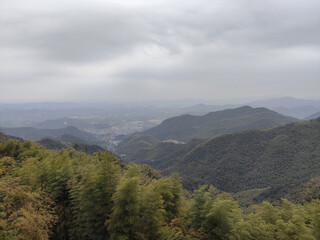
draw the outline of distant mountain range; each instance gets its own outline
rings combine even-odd
[[[9,135],[29,140],[38,140],[47,137],[60,138],[63,140],[67,140],[62,138],[64,138],[68,136],[70,137],[71,136],[78,139],[77,142],[78,142],[80,138],[82,143],[95,144],[99,144],[99,141],[94,135],[84,131],[77,129],[79,128],[73,127],[69,127],[57,129],[39,129],[31,127],[20,127],[16,128],[0,128],[0,132],[1,131],[6,134]]]
[[[124,160],[148,164],[153,167],[163,170],[170,166],[170,164],[190,151],[195,147],[207,139],[225,133],[231,133],[251,129],[263,129],[281,125],[286,123],[290,123],[298,120],[290,117],[286,117],[264,108],[239,107],[241,108],[231,109],[210,113],[203,116],[197,116],[185,115],[165,120],[162,124],[145,132],[143,132],[151,135],[134,135],[122,141],[117,147],[117,153],[121,155]],[[165,142],[161,142],[170,138],[188,142],[185,144],[178,144],[173,141]],[[192,138],[196,136],[200,136],[203,138]],[[190,142],[186,140],[192,139]]]
[[[270,99],[255,101],[247,103],[249,106],[256,107],[265,107],[267,108],[275,111],[282,114],[295,117],[300,119],[304,119],[313,114],[320,111],[320,100],[311,100],[299,99],[291,97],[281,97],[283,98],[278,98]]]
[[[315,119],[316,118],[320,117],[320,111],[318,112],[313,114],[305,118],[305,120]]]
[[[46,129],[56,129],[70,127],[70,126],[80,128],[78,129],[89,128],[108,128],[111,126],[108,124],[97,124],[99,123],[93,124],[91,123],[87,120],[85,121],[81,119],[75,118],[69,118],[65,117],[65,118],[54,119],[48,120],[41,122],[32,123],[31,126],[32,127]]]
[[[282,97],[278,98],[274,98],[262,100],[253,101],[248,103],[251,106],[257,106],[257,107],[261,106],[269,108],[276,108],[281,107],[290,108],[294,108],[307,106],[320,107],[320,100],[315,100],[299,99],[292,97]]]
[[[164,120],[161,124],[142,133],[144,135],[149,135],[162,140],[167,140],[172,139],[185,142],[189,141],[194,138],[200,138],[205,139],[224,134],[251,129],[262,129],[269,128],[297,121],[298,119],[281,115],[265,108],[254,108],[247,106],[238,108],[223,110],[222,111],[212,112],[202,116],[186,115],[171,118]]]
[[[182,176],[185,187],[193,189],[200,184],[211,184],[221,190],[234,193],[236,198],[247,200],[246,196],[254,197],[252,203],[267,199],[276,199],[284,196],[298,201],[319,196],[320,156],[320,118],[292,123],[277,127],[261,130],[250,130],[227,134],[206,140],[200,139],[194,139],[184,144],[179,144],[171,142],[164,142],[152,136],[137,135],[123,141],[120,146],[127,155],[126,159],[134,162],[148,164],[162,170],[166,173],[179,172]],[[66,142],[53,138],[42,138],[38,143],[50,149],[75,148],[81,151],[92,153],[103,149],[100,146]],[[54,132],[62,139],[76,141],[81,140],[80,136],[68,135],[68,133],[82,133],[79,129],[71,127]],[[12,138],[0,132],[0,140]],[[233,109],[237,111],[240,109],[248,111],[248,107]],[[22,129],[14,130],[10,129],[11,134]],[[47,133],[48,129],[41,129]],[[230,114],[229,109],[225,112]]]
[[[71,137],[67,140],[73,140],[71,141],[61,141],[57,139],[50,137],[46,137],[39,140],[34,141],[48,149],[56,150],[67,149],[74,149],[76,150],[85,152],[89,154],[92,154],[98,151],[104,151],[106,150],[97,145],[92,145],[84,143],[84,141],[75,137],[69,136]],[[9,136],[1,132],[0,133],[0,141],[4,141],[9,139],[16,138],[21,141],[24,141],[24,139],[15,137]]]
[[[192,189],[200,184],[209,183],[224,191],[231,192],[242,192],[244,195],[246,191],[256,192],[255,202],[264,199],[282,197],[289,193],[312,178],[320,175],[320,118],[308,121],[291,123],[276,127],[269,127],[270,122],[280,124],[284,121],[292,122],[297,119],[288,118],[264,108],[243,107],[235,109],[219,111],[215,117],[210,119],[219,119],[236,124],[232,126],[241,125],[235,121],[267,123],[264,130],[259,129],[242,131],[241,128],[231,127],[227,130],[240,129],[233,133],[216,136],[208,140],[195,139],[185,144],[178,144],[170,142],[160,142],[161,139],[173,138],[178,139],[176,136],[188,136],[182,134],[172,135],[169,130],[175,133],[188,128],[193,129],[194,119],[203,119],[203,116],[182,116],[166,120],[157,127],[145,132],[153,135],[133,136],[119,144],[118,150],[124,151],[124,160],[147,164],[168,173],[176,171],[182,175],[185,186]],[[273,121],[258,121],[258,116],[274,116]],[[255,121],[250,121],[245,116],[254,116]],[[204,119],[198,127],[206,126]],[[211,113],[204,116],[211,117],[216,113]],[[193,131],[188,131],[187,133],[194,137]],[[226,116],[235,118],[228,121]],[[254,129],[258,125],[252,124]],[[190,137],[186,137],[179,140],[187,139]],[[161,131],[167,134],[162,135]],[[239,111],[247,114],[243,115]]]

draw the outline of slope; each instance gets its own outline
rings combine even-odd
[[[264,188],[268,188],[262,197],[264,199],[271,196],[279,196],[284,194],[313,177],[320,176],[320,118],[313,120],[294,123],[279,127],[267,130],[255,130],[226,135],[214,138],[205,142],[194,149],[178,161],[172,162],[170,167],[166,171],[178,171],[184,177],[200,183],[210,183],[224,191],[235,192],[251,189]]]
[[[92,145],[86,144],[79,142],[62,142],[57,139],[53,138],[44,138],[35,142],[43,146],[48,149],[56,150],[67,149],[75,149],[79,151],[85,152],[89,154],[92,154],[98,151],[103,151],[105,150],[101,147],[97,145]]]
[[[299,99],[292,97],[283,97],[279,98],[269,99],[260,100],[248,103],[247,104],[247,105],[255,107],[265,107],[269,109],[273,110],[284,115],[295,117],[301,119],[306,119],[306,117],[318,111],[320,107],[320,102],[319,100],[315,100]]]
[[[161,142],[151,148],[145,149],[141,149],[125,157],[124,160],[142,164],[147,164],[154,168],[161,169],[165,169],[171,166],[171,164],[178,160],[182,156],[186,154],[198,145],[204,141],[201,139],[194,139],[185,144],[178,144],[170,142]]]
[[[305,118],[305,120],[308,120],[318,118],[320,117],[320,111],[318,112],[313,114]]]
[[[129,155],[129,156],[136,153],[137,152],[142,149],[148,149],[153,147],[159,143],[161,141],[151,136],[145,135],[133,135],[128,138],[124,139],[117,147],[117,152],[122,154]]]
[[[205,139],[224,134],[229,133],[251,129],[262,129],[269,128],[297,121],[297,119],[281,115],[265,108],[254,108],[245,106],[238,108],[224,110],[210,113],[202,116],[184,115],[168,119],[164,121],[159,125],[144,132],[143,134],[150,135],[162,140],[173,139],[186,142],[194,138],[201,138]]]

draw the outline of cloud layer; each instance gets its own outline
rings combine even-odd
[[[120,1],[84,0],[80,1],[18,0],[3,0],[0,17],[0,97],[0,101],[23,100],[31,101],[46,100],[93,100],[100,101],[113,99],[132,100],[187,98],[203,98],[207,99],[273,95],[291,95],[299,97],[319,96],[320,84],[320,2],[316,0],[296,1],[289,0],[253,1],[249,0],[149,1],[124,0]]]

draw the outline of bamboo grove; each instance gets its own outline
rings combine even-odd
[[[90,155],[73,150],[51,151],[29,141],[21,142],[15,139],[1,141],[0,147],[0,239],[9,240],[26,239],[98,240],[102,239],[121,240],[187,240],[196,239],[200,240],[222,239],[246,240],[253,239],[298,239],[315,240],[320,239],[320,199],[315,199],[299,204],[284,199],[277,206],[267,202],[249,207],[251,212],[245,214],[238,204],[229,194],[220,192],[212,186],[203,186],[191,193],[183,190],[179,175],[164,177],[157,171],[145,165],[125,164],[109,152],[100,152]]]

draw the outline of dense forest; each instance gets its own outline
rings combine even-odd
[[[100,239],[126,240],[161,239],[196,239],[201,240],[220,239],[320,239],[320,199],[314,199],[294,203],[284,199],[275,206],[268,202],[252,206],[244,211],[229,194],[221,192],[212,186],[203,185],[192,193],[182,189],[180,177],[175,174],[165,177],[159,172],[146,165],[126,164],[107,151],[88,155],[73,149],[57,151],[50,150],[29,141],[22,142],[16,139],[6,139],[6,135],[0,135],[0,177],[0,239]]]
[[[125,153],[124,160],[142,164],[147,164],[166,173],[179,172],[182,178],[184,187],[193,190],[200,184],[211,184],[223,191],[235,193],[240,196],[250,195],[255,203],[276,198],[281,198],[309,180],[320,175],[320,118],[312,120],[288,124],[270,129],[245,131],[228,134],[205,140],[194,139],[185,144],[177,144],[170,142],[163,142],[157,143],[152,136],[134,136],[119,144],[121,151]]]

